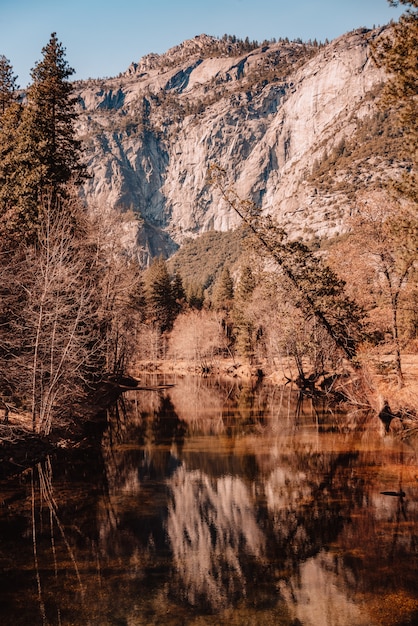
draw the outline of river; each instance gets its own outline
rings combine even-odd
[[[264,384],[250,387],[231,381],[186,377],[173,380],[174,386],[162,392],[142,391],[128,392],[111,410],[99,445],[87,450],[67,450],[0,484],[0,622],[3,626],[36,625],[160,625],[390,626],[418,623],[418,447],[388,434],[377,416],[312,400],[287,387],[275,387]]]

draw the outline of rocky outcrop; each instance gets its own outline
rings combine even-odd
[[[158,239],[158,249],[168,255],[186,238],[211,229],[226,230],[238,225],[238,218],[207,182],[208,167],[213,162],[225,169],[228,181],[242,197],[254,200],[265,213],[271,213],[296,236],[331,234],[343,230],[345,217],[352,207],[343,189],[336,195],[319,193],[310,177],[314,162],[319,161],[343,139],[352,136],[361,120],[375,108],[372,94],[384,77],[370,59],[370,42],[379,32],[360,30],[343,36],[325,46],[280,41],[256,48],[242,46],[203,35],[170,50],[164,55],[148,55],[117,78],[77,83],[80,114],[79,133],[87,148],[88,165],[92,175],[83,188],[89,205],[97,208],[109,206],[125,211],[131,210],[138,217],[138,245],[151,249],[154,245],[145,232]]]

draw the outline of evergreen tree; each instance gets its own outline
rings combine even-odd
[[[8,106],[1,118],[0,133],[0,233],[6,229],[9,232],[13,231],[12,222],[16,216],[14,210],[24,192],[24,184],[25,178],[20,165],[23,161],[24,156],[21,152],[19,139],[19,132],[23,110],[21,105],[16,103]]]
[[[408,7],[407,11],[400,17],[399,22],[392,24],[388,33],[379,38],[373,48],[374,58],[378,65],[384,68],[389,75],[384,87],[384,99],[385,103],[401,107],[401,120],[409,127],[418,127],[416,98],[418,94],[418,0],[388,0],[393,7],[402,4]]]
[[[250,266],[244,266],[235,292],[233,314],[235,330],[237,350],[244,356],[251,359],[254,352],[254,338],[255,332],[254,325],[248,314],[248,306],[255,288],[255,280],[252,272]]]
[[[220,312],[220,321],[225,337],[229,343],[233,343],[233,328],[230,313],[233,307],[234,291],[233,281],[228,267],[224,266],[223,270],[215,283],[212,296],[212,305],[215,310]]]
[[[243,304],[247,303],[253,292],[255,288],[256,284],[251,268],[247,265],[242,268],[240,277],[235,293],[235,303]]]
[[[151,323],[158,327],[161,333],[171,329],[173,323],[177,313],[175,298],[170,278],[165,260],[161,257],[157,257],[154,261],[146,273],[144,278],[145,288],[145,296],[147,305],[148,317]]]
[[[56,37],[56,33],[52,33],[50,40],[42,50],[43,58],[32,70],[31,74],[33,82],[28,91],[28,129],[36,146],[39,162],[43,169],[42,184],[56,189],[75,178],[79,180],[80,174],[84,173],[84,169],[80,162],[81,150],[81,143],[75,138],[74,122],[76,115],[74,108],[76,101],[72,94],[74,86],[67,80],[73,75],[74,71],[68,64],[65,58],[65,50]]]
[[[75,135],[74,122],[76,115],[74,107],[76,101],[72,96],[72,86],[67,80],[74,72],[65,59],[65,51],[53,32],[48,44],[43,48],[43,59],[37,63],[32,72],[33,84],[28,88],[26,104],[19,109],[10,106],[3,117],[0,138],[2,148],[0,159],[0,205],[1,229],[9,234],[28,239],[35,236],[42,219],[41,207],[45,205],[45,198],[55,206],[62,206],[57,200],[65,196],[68,182],[80,183],[85,173],[85,169],[81,162],[81,145]],[[7,118],[10,109],[14,109]]]
[[[204,302],[204,288],[202,284],[188,283],[186,286],[186,299],[190,308],[201,310],[203,306]]]
[[[175,303],[175,307],[176,315],[178,315],[184,307],[186,303],[186,295],[181,276],[178,272],[176,272],[173,279],[172,284],[172,293],[173,299]]]
[[[413,163],[413,169],[402,189],[416,200],[418,199],[418,184],[416,168],[418,161],[418,22],[418,0],[387,0],[391,6],[405,5],[407,9],[397,23],[392,24],[389,30],[382,35],[372,47],[373,58],[378,66],[386,70],[388,77],[385,83],[382,100],[383,108],[393,107],[398,115],[399,126],[402,130],[404,138],[404,156]]]
[[[16,83],[17,77],[13,75],[13,69],[9,60],[4,55],[0,55],[0,117],[4,114],[6,110],[15,100],[15,92],[18,87]]]
[[[221,274],[214,286],[212,301],[213,304],[216,309],[220,309],[229,310],[232,306],[234,295],[234,290],[233,281],[228,267],[224,266]]]

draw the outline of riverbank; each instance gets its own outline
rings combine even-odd
[[[32,422],[30,413],[10,412],[7,424],[0,424],[0,479],[20,472],[49,455],[63,449],[87,447],[96,441],[98,432],[105,427],[106,420],[104,408],[129,386],[121,388],[114,384],[107,385],[95,403],[85,407],[83,414],[72,422],[53,429],[47,437],[32,432]],[[418,434],[418,354],[405,354],[402,358],[404,375],[403,386],[400,387],[389,358],[365,360],[360,374],[347,365],[333,381],[331,391],[346,397],[352,405],[367,406],[378,414],[384,410],[389,416],[393,432],[400,434]],[[261,380],[273,385],[296,384],[297,372],[291,359],[283,359],[272,368],[259,363],[255,366],[235,359],[214,359],[208,362],[164,360],[137,362],[133,372],[134,380],[157,375],[167,377],[171,383],[176,377],[195,376],[217,376],[248,384]],[[326,375],[316,381],[316,390],[322,393]]]
[[[33,431],[32,422],[32,414],[28,411],[21,411],[11,408],[7,414],[7,423],[5,423],[5,411],[0,411],[0,479],[20,473],[52,454],[59,454],[61,450],[88,448],[100,444],[101,436],[106,425],[106,408],[113,404],[122,391],[119,383],[114,381],[107,381],[100,385],[84,405],[77,408],[75,414],[62,420],[59,424],[53,426],[49,434],[40,434]],[[126,378],[127,382],[134,380],[130,378]]]
[[[328,392],[346,400],[348,404],[370,409],[378,414],[384,411],[389,412],[389,416],[400,419],[406,429],[418,432],[418,354],[402,354],[403,381],[400,385],[390,357],[386,355],[361,355],[361,370],[356,370],[348,363],[343,363],[335,376],[322,375],[315,382],[312,389],[319,393]],[[292,384],[297,388],[298,373],[292,359],[282,359],[273,366],[262,363],[254,365],[235,359],[230,358],[199,362],[195,361],[162,359],[158,361],[143,361],[136,364],[134,375],[139,378],[145,375],[157,374],[174,378],[190,375],[216,376],[240,381],[244,384],[251,384],[260,379],[274,385]],[[393,426],[397,425],[398,430],[402,430],[402,425],[393,421]],[[309,368],[305,370],[309,377]]]
[[[298,373],[292,359],[282,359],[273,366],[262,363],[255,365],[250,364],[238,359],[226,358],[200,362],[183,360],[163,359],[156,361],[140,361],[136,363],[134,375],[139,378],[144,374],[158,374],[175,376],[198,375],[215,375],[240,380],[247,382],[261,377],[272,384],[279,385],[288,384],[292,381],[296,381]],[[362,373],[367,380],[373,403],[372,408],[378,410],[380,405],[388,400],[395,411],[406,409],[418,411],[418,354],[402,354],[403,380],[403,386],[399,385],[390,357],[362,357]],[[338,373],[343,377],[357,377],[358,373],[346,362]],[[320,390],[326,376],[322,376],[316,382],[316,387]]]
[[[73,426],[68,425],[53,429],[49,435],[41,435],[32,431],[30,414],[18,414],[13,412],[9,417],[9,424],[0,424],[0,480],[21,473],[26,469],[41,461],[51,454],[59,454],[61,450],[88,448],[100,442],[101,434],[106,424],[105,415],[97,416],[95,420],[88,420]]]

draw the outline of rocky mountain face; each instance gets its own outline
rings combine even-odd
[[[371,61],[370,43],[381,31],[358,30],[343,36],[324,46],[283,41],[256,46],[229,38],[219,39],[202,35],[185,42],[162,55],[149,54],[117,78],[80,82],[76,84],[79,107],[78,133],[87,147],[88,164],[91,175],[83,190],[89,204],[99,210],[109,207],[126,212],[128,234],[145,254],[171,254],[184,239],[212,229],[227,230],[236,226],[240,220],[206,179],[209,165],[215,163],[225,170],[227,181],[241,197],[254,200],[265,213],[270,213],[294,236],[332,235],[344,230],[344,222],[353,207],[353,197],[341,174],[334,174],[340,184],[330,190],[318,189],[313,172],[328,154],[352,138],[366,119],[376,112],[375,96],[385,76]],[[375,155],[372,168],[369,156],[359,167],[358,184],[377,176],[386,163]]]

